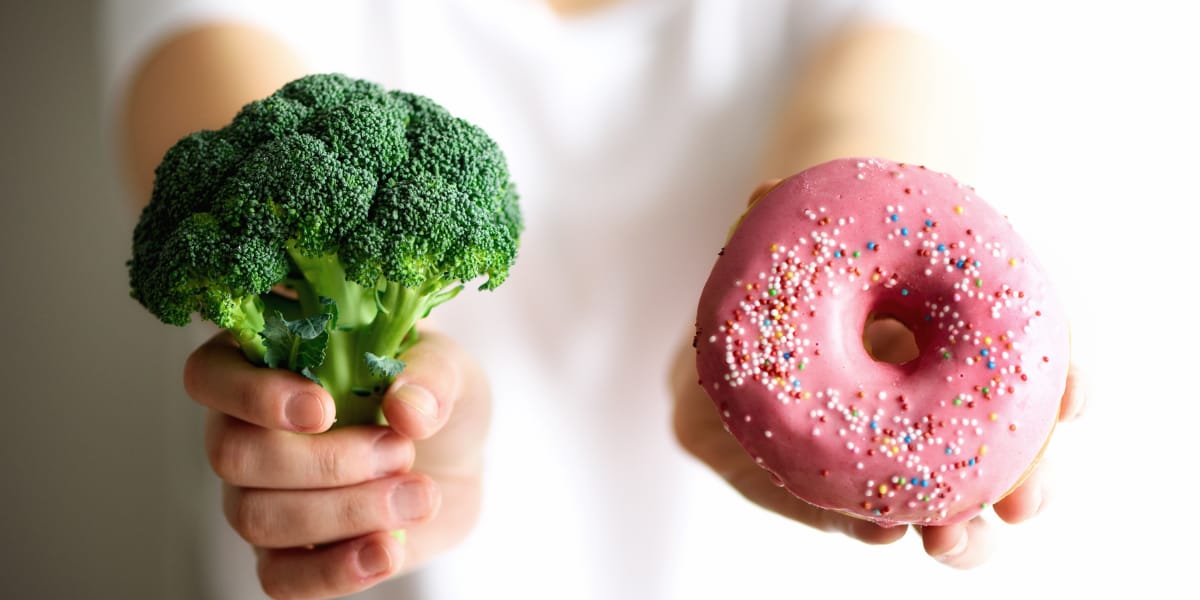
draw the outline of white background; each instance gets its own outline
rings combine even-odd
[[[1195,597],[1193,539],[1198,537],[1197,428],[1200,414],[1195,355],[1198,200],[1198,72],[1197,11],[1184,2],[1056,2],[957,3],[990,23],[986,35],[953,41],[979,69],[988,118],[984,172],[975,184],[982,196],[1006,212],[1050,264],[1072,311],[1076,354],[1089,377],[1093,398],[1084,420],[1060,428],[1049,453],[1059,475],[1053,503],[1044,516],[1018,528],[1000,528],[1001,548],[989,565],[966,574],[948,571],[919,556],[914,538],[876,552],[902,576],[879,580],[848,561],[862,561],[863,549],[844,539],[821,536],[828,561],[846,560],[834,582],[797,563],[796,597],[840,591],[844,597],[914,594],[937,597],[949,590],[964,598],[1050,595],[1092,596]],[[92,11],[89,4],[4,2],[0,7],[0,133],[0,266],[0,390],[0,595],[17,598],[200,598],[204,584],[189,579],[190,544],[176,523],[199,517],[208,498],[174,486],[172,472],[183,469],[207,476],[198,455],[197,411],[180,408],[178,374],[191,338],[155,322],[127,297],[124,266],[131,224],[100,129]]]

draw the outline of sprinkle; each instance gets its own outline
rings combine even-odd
[[[975,286],[978,287],[982,287],[983,285],[983,280],[981,279],[976,279],[975,282]]]
[[[937,247],[937,252],[942,252],[946,250],[946,248],[945,244],[939,244]]]
[[[853,253],[853,257],[856,258],[860,257],[861,255],[862,254],[858,251],[854,251]]]
[[[961,205],[953,207],[956,214],[960,214],[960,215],[964,213],[964,209]]]
[[[867,249],[870,250],[876,250],[878,246],[875,242],[872,241],[867,243]]]
[[[892,222],[894,222],[898,221],[899,217],[899,215],[894,213],[889,217]]]
[[[906,236],[910,233],[907,227],[905,227],[900,230],[902,236]]]
[[[909,290],[906,288],[905,288],[901,290],[901,295],[904,296],[908,296],[909,294]]]

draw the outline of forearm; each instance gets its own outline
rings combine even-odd
[[[180,138],[197,130],[218,128],[229,122],[246,102],[266,96],[286,82],[304,73],[301,61],[282,41],[259,29],[237,24],[227,23],[207,25],[177,33],[155,48],[135,72],[121,104],[120,125],[122,160],[131,191],[139,207],[148,202],[153,184],[154,170],[166,150]]]
[[[943,48],[914,31],[860,24],[836,34],[814,60],[800,73],[763,160],[762,179],[779,178],[830,159],[851,156],[877,156],[905,162],[923,164],[968,181],[976,174],[980,125],[973,82],[967,70]]]

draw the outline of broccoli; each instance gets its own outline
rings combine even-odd
[[[261,365],[292,370],[322,384],[336,400],[339,425],[375,423],[382,392],[404,365],[396,358],[419,338],[414,324],[436,306],[454,297],[470,279],[485,278],[479,289],[491,290],[503,283],[516,257],[522,219],[504,155],[483,130],[452,115],[429,99],[337,74],[316,74],[290,82],[269,97],[246,105],[227,127],[188,134],[167,151],[156,170],[153,193],[134,230],[132,258],[128,263],[132,296],[163,322],[183,326],[197,313],[232,333],[248,360]]]

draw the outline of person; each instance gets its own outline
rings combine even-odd
[[[205,450],[223,485],[223,511],[233,530],[254,548],[257,582],[273,598],[318,598],[356,593],[388,580],[440,599],[509,592],[526,597],[666,598],[721,588],[704,574],[733,577],[747,563],[707,541],[739,541],[748,560],[770,561],[770,542],[796,533],[756,536],[779,521],[763,521],[745,531],[698,531],[694,523],[755,518],[745,500],[819,531],[835,531],[869,544],[893,543],[906,533],[809,506],[774,485],[725,432],[694,374],[689,330],[700,285],[730,225],[758,184],[834,157],[872,154],[928,164],[968,179],[975,169],[977,126],[968,75],[942,47],[887,3],[842,1],[594,0],[397,2],[351,1],[333,9],[315,2],[112,2],[107,7],[113,104],[133,197],[146,201],[163,151],[189,131],[223,126],[242,105],[309,71],[339,71],[427,95],[490,132],[507,154],[529,224],[512,278],[493,294],[466,295],[438,309],[383,402],[389,426],[330,429],[336,418],[332,400],[319,386],[297,376],[250,366],[227,335],[217,334],[194,351],[183,372],[187,394],[208,410]],[[981,564],[991,547],[988,526],[978,519],[959,526],[918,528],[926,553],[957,568]],[[1037,472],[994,510],[1004,521],[1021,522],[1040,510],[1045,482]],[[1078,413],[1080,395],[1068,393],[1062,417]],[[755,573],[764,590],[788,580]]]

